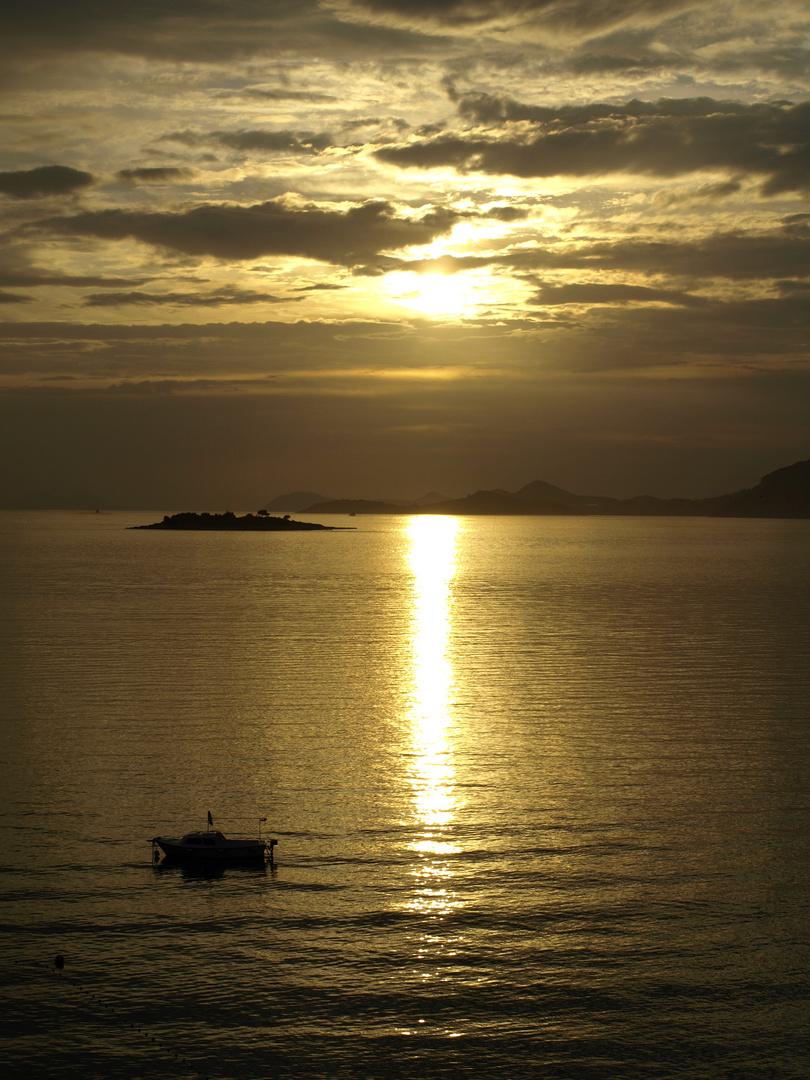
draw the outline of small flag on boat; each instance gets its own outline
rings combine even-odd
[[[211,827],[213,826],[213,821],[212,816],[210,811],[209,809],[207,816],[208,826]]]

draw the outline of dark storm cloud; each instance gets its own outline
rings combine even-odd
[[[90,294],[85,298],[83,306],[98,308],[130,305],[143,306],[204,307],[216,307],[258,303],[269,304],[303,300],[305,297],[279,297],[271,294],[239,289],[231,289],[208,293],[185,292],[159,293],[131,292],[124,293],[120,292]]]
[[[810,103],[745,105],[737,102],[719,102],[706,98],[667,100],[649,103],[632,100],[625,107],[602,104],[556,109],[522,105],[509,99],[483,94],[461,96],[458,101],[459,113],[479,124],[498,125],[508,134],[449,136],[376,150],[377,159],[402,167],[452,167],[458,170],[541,178],[557,176],[600,176],[620,172],[672,177],[705,169],[720,168],[766,176],[762,189],[766,196],[810,188]],[[542,128],[538,133],[512,134],[507,124],[519,121]]]
[[[37,167],[27,170],[0,173],[0,193],[19,199],[27,199],[68,194],[94,184],[94,178],[90,173],[59,165]]]
[[[188,255],[233,260],[253,259],[264,255],[297,256],[335,264],[351,266],[373,259],[379,251],[424,244],[450,231],[458,216],[448,210],[436,209],[416,219],[397,217],[392,206],[384,201],[369,202],[346,211],[324,210],[312,206],[292,207],[276,200],[251,206],[209,205],[178,213],[149,213],[109,210],[52,218],[38,224],[37,228],[68,236],[88,236],[108,240],[132,238],[157,247],[180,251]]]
[[[116,178],[122,182],[133,185],[150,184],[166,184],[186,180],[193,176],[193,171],[185,168],[169,167],[139,167],[141,168],[125,169],[119,170],[116,174]]]

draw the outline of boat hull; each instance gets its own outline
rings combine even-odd
[[[165,857],[176,860],[211,861],[243,861],[251,859],[260,860],[267,856],[267,848],[263,845],[248,845],[218,849],[189,848],[181,843],[156,838],[155,843],[162,851]]]
[[[174,862],[217,864],[261,862],[269,858],[272,864],[275,840],[266,841],[262,839],[227,839],[220,833],[196,833],[176,839],[157,836],[152,839],[153,851],[159,849],[167,860]]]

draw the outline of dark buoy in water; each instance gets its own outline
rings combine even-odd
[[[54,959],[54,966],[57,971],[62,971],[65,963],[64,958],[61,954],[57,954]]]

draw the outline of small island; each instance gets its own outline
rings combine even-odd
[[[260,511],[257,515],[249,514],[240,517],[229,511],[221,514],[186,512],[164,516],[162,521],[145,525],[129,526],[132,529],[231,531],[334,531],[338,527],[311,522],[304,522],[293,520],[287,515],[281,518],[270,516],[265,512]]]

